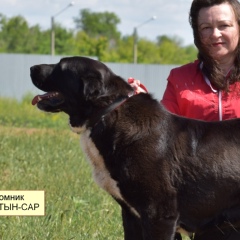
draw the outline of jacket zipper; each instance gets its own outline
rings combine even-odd
[[[220,89],[219,91],[213,88],[209,79],[203,74],[204,78],[205,81],[210,88],[211,88],[212,92],[217,93],[218,95],[218,103],[219,117],[219,121],[222,121],[222,92]],[[203,66],[203,63],[201,63],[200,66],[201,70]]]

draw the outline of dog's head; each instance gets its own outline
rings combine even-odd
[[[33,105],[37,105],[39,109],[49,112],[57,112],[62,111],[68,114],[70,118],[70,125],[73,127],[82,127],[95,112],[105,108],[111,104],[117,99],[127,97],[133,90],[129,84],[120,77],[116,75],[104,64],[98,61],[83,57],[71,57],[67,58],[63,58],[58,64],[45,64],[32,66],[30,70],[33,84],[38,88],[46,93],[42,95],[38,95],[33,98],[32,103]]]

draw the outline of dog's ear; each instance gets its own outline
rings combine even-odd
[[[90,72],[86,75],[84,76],[83,81],[83,93],[85,97],[86,100],[91,100],[97,98],[103,94],[104,94],[104,87],[102,81],[102,75],[101,73],[96,71],[97,72]]]

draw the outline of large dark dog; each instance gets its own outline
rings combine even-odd
[[[97,183],[110,194],[122,206],[123,223],[126,240],[173,240],[178,227],[193,232],[199,232],[213,225],[220,227],[222,223],[227,221],[231,224],[240,219],[240,119],[220,122],[206,122],[188,119],[174,115],[165,110],[163,106],[148,94],[133,95],[133,90],[129,84],[120,77],[115,74],[101,62],[82,57],[63,58],[57,65],[38,65],[31,67],[31,77],[35,86],[48,93],[36,96],[33,100],[33,104],[37,104],[39,109],[49,112],[63,111],[69,115],[72,130],[81,134],[81,144],[93,167],[94,176]]]

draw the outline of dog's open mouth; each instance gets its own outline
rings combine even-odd
[[[44,110],[48,110],[45,108],[55,108],[62,104],[64,102],[64,98],[62,94],[58,92],[50,92],[40,95],[36,95],[32,100],[32,105],[36,105],[37,103],[38,107],[39,107]]]

